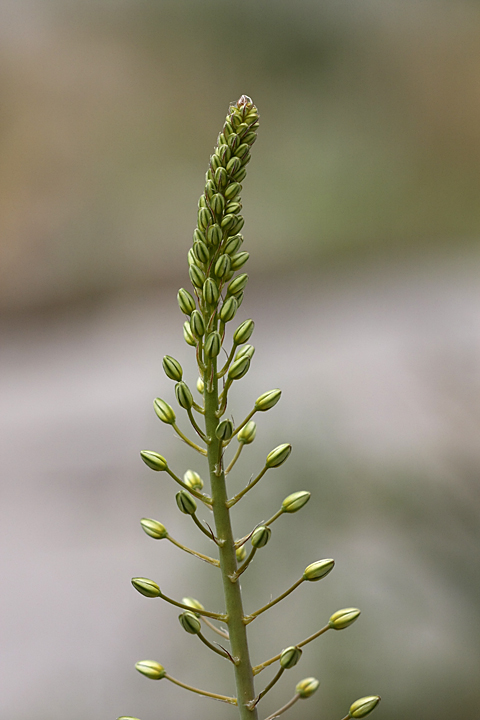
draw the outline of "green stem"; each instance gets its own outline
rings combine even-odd
[[[215,559],[193,550],[175,540],[174,538],[167,534],[167,539],[173,544],[184,551],[214,566],[219,567],[219,561]]]
[[[195,513],[191,514],[192,519],[196,525],[201,531],[203,533],[211,540],[218,543],[212,532],[203,526],[201,522],[197,517]]]
[[[178,427],[175,423],[171,425],[175,431],[184,442],[191,447],[201,454],[205,456],[207,455],[207,451],[199,446],[188,438]]]
[[[237,581],[241,574],[243,574],[248,567],[252,560],[258,548],[254,547],[253,547],[250,553],[243,563],[238,569],[234,575],[233,577],[234,581]]]
[[[285,705],[278,710],[266,719],[267,720],[273,720],[286,711],[296,703],[300,697],[297,693],[286,705]]]
[[[240,456],[241,453],[244,445],[244,443],[238,443],[238,447],[236,451],[234,456],[228,466],[225,470],[225,475],[228,475],[234,466]]]
[[[281,667],[277,673],[271,681],[264,689],[254,700],[254,705],[257,705],[260,701],[267,693],[278,681],[284,672],[285,668]]]
[[[195,608],[194,610],[195,614],[200,615],[218,620],[218,621],[227,622],[227,616],[223,614],[219,613],[212,612]],[[160,593],[159,597],[166,601],[175,606],[191,612],[193,611],[191,606],[178,602],[162,593]]]
[[[238,704],[236,698],[220,695],[221,694],[212,693],[190,686],[178,680],[167,674],[163,677],[178,686],[198,694],[215,699],[234,705]]]
[[[250,615],[245,618],[245,623],[247,624],[254,620],[256,617],[272,607],[286,597],[298,587],[304,580],[303,576],[286,591],[281,595]]]
[[[243,421],[235,430],[232,437],[234,436],[246,425],[256,412],[256,411],[255,407],[247,416]]]
[[[219,554],[227,616],[227,621],[232,655],[239,661],[235,666],[235,674],[238,706],[241,720],[258,720],[257,709],[249,710],[248,705],[255,697],[252,667],[250,661],[240,584],[232,582],[230,578],[237,570],[237,562],[229,509],[227,505],[227,493],[223,466],[217,467],[221,441],[214,435],[218,422],[217,416],[218,408],[218,381],[216,359],[209,361],[207,369],[207,377],[211,378],[211,383],[205,383],[204,399],[206,436],[213,439],[208,447],[208,458],[216,533],[217,537],[223,542],[219,549]]]
[[[257,484],[264,475],[268,469],[266,465],[256,478],[251,482],[240,492],[228,501],[227,504],[229,508],[236,504],[241,498]]]
[[[213,631],[219,635],[223,638],[229,641],[229,637],[228,632],[220,628],[219,628],[209,621],[207,618],[203,617],[202,619],[205,624]]]
[[[325,625],[322,629],[318,631],[299,643],[295,646],[300,648],[304,646],[308,643],[312,641],[330,629],[330,625]],[[254,676],[270,665],[280,659],[281,653],[260,664],[254,667],[253,670]]]
[[[203,502],[205,504],[211,509],[212,499],[206,495],[205,495],[190,487],[183,481],[167,466],[166,471],[174,481],[178,483],[181,487],[187,491],[192,495]]]
[[[205,435],[198,425],[194,418],[191,408],[187,412],[190,421],[192,425],[192,426],[199,436],[207,445],[208,441]]]
[[[205,638],[201,632],[197,632],[197,636],[209,649],[225,658],[230,660],[230,658],[227,652],[223,649],[215,647],[207,638]]]
[[[282,507],[279,511],[272,516],[269,520],[262,524],[266,525],[264,526],[268,526],[270,525],[283,514],[284,514],[284,511]]]

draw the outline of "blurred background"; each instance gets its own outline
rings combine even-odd
[[[176,609],[142,598],[129,586],[132,575],[152,576],[171,597],[195,596],[211,609],[222,608],[216,571],[143,534],[138,521],[143,516],[160,519],[174,537],[208,553],[208,541],[176,510],[173,483],[142,465],[139,449],[159,450],[180,475],[190,466],[205,476],[205,468],[155,417],[150,403],[157,394],[172,403],[174,389],[160,368],[164,353],[179,358],[193,387],[196,378],[191,348],[185,345],[175,294],[187,281],[186,261],[207,163],[230,102],[246,92],[259,107],[262,122],[243,192],[249,287],[234,325],[250,316],[256,320],[253,368],[232,397],[232,413],[239,422],[259,394],[276,386],[284,390],[281,404],[259,419],[257,439],[230,480],[235,489],[261,467],[268,450],[289,440],[295,449],[287,465],[270,473],[234,516],[238,536],[274,512],[288,493],[309,488],[313,496],[300,515],[279,519],[270,544],[258,554],[243,583],[247,609],[253,610],[287,588],[312,560],[334,556],[337,568],[323,583],[305,586],[251,626],[253,660],[258,663],[310,634],[340,607],[359,606],[363,616],[347,632],[329,633],[306,648],[301,663],[264,699],[263,718],[289,699],[298,680],[312,674],[322,681],[316,697],[291,709],[291,719],[344,718],[352,701],[366,694],[382,694],[377,720],[477,718],[480,699],[479,548],[480,390],[480,6],[472,0],[243,0],[0,0],[0,146],[1,516],[2,717],[12,720],[100,720],[129,714],[147,720],[181,717],[235,718],[235,710],[188,694],[168,683],[149,682],[132,669],[137,659],[157,659],[176,678],[220,693],[233,691],[229,667],[179,628]],[[259,675],[259,690],[273,673]]]

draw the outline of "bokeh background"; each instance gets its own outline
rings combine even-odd
[[[108,0],[0,0],[0,267],[2,440],[1,561],[2,674],[1,717],[11,720],[101,720],[125,714],[148,720],[183,717],[235,718],[235,710],[184,693],[170,684],[149,682],[133,670],[134,661],[148,657],[162,662],[173,676],[218,692],[232,691],[229,667],[179,628],[176,609],[140,597],[129,585],[131,575],[153,576],[171,596],[195,595],[208,607],[221,607],[216,571],[143,534],[137,520],[143,516],[161,519],[173,536],[208,552],[208,543],[175,508],[173,483],[143,467],[137,452],[144,447],[162,452],[177,471],[204,469],[152,414],[152,397],[173,398],[173,388],[160,369],[163,354],[173,354],[195,384],[192,350],[184,344],[175,292],[187,282],[186,261],[208,158],[230,101],[248,93],[260,108],[261,126],[244,188],[245,248],[250,251],[248,291],[237,319],[256,319],[254,366],[233,397],[232,414],[239,421],[260,393],[277,386],[285,391],[280,405],[259,420],[258,437],[231,480],[237,490],[275,445],[290,440],[295,448],[287,465],[269,473],[235,516],[238,535],[273,513],[288,492],[310,488],[313,497],[301,514],[277,521],[271,543],[260,553],[243,582],[247,608],[254,609],[289,586],[313,559],[335,557],[336,569],[322,584],[306,586],[251,626],[253,659],[258,662],[312,633],[339,607],[359,606],[363,616],[349,631],[328,634],[306,649],[302,661],[264,701],[264,718],[289,699],[296,681],[312,674],[322,681],[316,697],[291,709],[291,719],[342,718],[353,700],[365,694],[382,694],[377,720],[475,718],[480,704],[479,545],[480,473],[480,6],[471,0]]]

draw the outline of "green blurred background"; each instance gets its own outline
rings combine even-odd
[[[174,609],[146,601],[128,587],[131,575],[156,578],[170,596],[194,595],[210,607],[219,607],[219,584],[213,571],[142,535],[137,518],[150,515],[165,523],[173,536],[208,552],[208,545],[175,509],[174,488],[142,466],[137,454],[144,446],[164,453],[180,474],[195,461],[154,417],[150,400],[157,394],[171,401],[173,391],[161,371],[161,357],[167,353],[179,358],[194,384],[194,361],[182,338],[176,291],[187,282],[186,261],[207,163],[229,103],[246,92],[260,109],[261,123],[243,193],[249,285],[238,319],[255,318],[255,360],[232,404],[239,421],[258,394],[275,386],[285,390],[280,406],[259,421],[258,441],[244,453],[244,473],[249,478],[273,446],[291,440],[295,449],[287,465],[266,478],[236,518],[238,535],[274,512],[288,492],[310,488],[313,497],[300,516],[284,517],[242,582],[251,609],[288,587],[311,560],[334,556],[338,567],[322,584],[306,587],[251,627],[255,663],[310,634],[341,606],[362,607],[362,618],[345,633],[326,633],[265,700],[263,717],[288,700],[298,679],[314,674],[322,683],[316,697],[291,709],[291,719],[342,718],[355,698],[379,692],[378,720],[476,718],[480,701],[479,548],[480,470],[480,5],[472,0],[296,0],[175,0],[1,0],[0,5],[0,239],[0,303],[2,416],[2,557],[5,690],[0,700],[1,716],[13,720],[98,720],[126,714],[148,719],[183,717],[235,718],[235,710],[187,695],[171,685],[148,682],[131,668],[144,656],[161,661],[173,676],[218,692],[231,692],[230,669],[179,628]]]

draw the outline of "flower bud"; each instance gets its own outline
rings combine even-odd
[[[236,222],[236,220],[237,216],[233,214],[228,214],[226,215],[225,215],[221,222],[221,226],[222,230],[227,230],[233,226]]]
[[[210,245],[216,246],[222,241],[223,235],[222,231],[219,225],[215,223],[208,228],[207,235],[207,240]]]
[[[317,581],[328,575],[333,568],[335,563],[334,559],[322,559],[324,560],[317,561],[309,565],[305,570],[303,576],[303,580],[313,581]]]
[[[237,302],[238,307],[240,307],[243,301],[244,294],[243,290],[242,292],[238,293],[235,295]]]
[[[220,312],[220,318],[224,323],[228,322],[233,319],[238,309],[238,305],[235,297],[231,296],[224,302]]]
[[[194,243],[193,250],[196,257],[199,262],[203,264],[208,264],[210,257],[207,245],[202,241],[198,241]]]
[[[203,394],[204,390],[204,382],[202,378],[198,376],[196,384],[197,390],[200,394]]]
[[[235,331],[233,335],[233,341],[235,345],[240,345],[247,342],[250,338],[253,332],[254,328],[254,320],[248,319],[243,322]]]
[[[209,225],[213,222],[213,217],[210,211],[205,207],[200,207],[198,214],[198,227],[202,230],[206,230]]]
[[[255,352],[255,347],[249,344],[245,344],[241,349],[239,349],[235,356],[235,361],[240,359],[244,357],[248,357],[251,360]]]
[[[199,610],[201,611],[205,610],[204,606],[197,600],[194,598],[188,597],[184,597],[186,598],[182,598],[182,604],[192,608],[195,612],[195,610]]]
[[[307,503],[310,498],[310,492],[306,491],[300,491],[293,493],[285,498],[282,503],[282,508],[283,512],[289,513],[293,513],[297,511],[303,507]]]
[[[167,424],[174,424],[176,420],[176,416],[174,411],[170,405],[160,398],[156,398],[153,403],[155,412],[159,419],[163,422]]]
[[[242,186],[237,182],[231,182],[225,191],[225,196],[227,200],[230,200],[237,196],[242,191]],[[235,162],[232,164],[240,166],[235,159],[231,159]],[[228,167],[227,170],[228,172]]]
[[[215,192],[215,186],[212,180],[208,180],[206,183],[205,188],[205,195],[210,199],[212,198]]]
[[[184,338],[187,344],[191,346],[196,346],[196,340],[191,330],[191,327],[189,321],[185,321],[183,328],[183,332]]]
[[[282,651],[280,658],[280,663],[281,667],[285,669],[289,669],[295,666],[299,661],[302,655],[302,651],[299,647],[295,646],[290,646]]]
[[[318,688],[320,683],[316,678],[311,677],[300,681],[296,686],[296,693],[302,698],[307,698],[311,696]]]
[[[233,179],[238,182],[241,183],[244,179],[246,176],[246,168],[244,167],[237,172],[233,175]]]
[[[237,380],[243,377],[248,371],[250,364],[250,359],[247,355],[233,362],[228,371],[228,375],[229,379],[233,380]]]
[[[140,522],[143,529],[146,534],[155,539],[163,539],[168,536],[168,532],[163,524],[153,519],[147,518],[142,518]]]
[[[214,179],[215,177],[215,182],[218,187],[221,188],[225,187],[228,181],[228,177],[226,171],[223,167],[219,167],[215,172]]]
[[[211,168],[215,171],[221,166],[221,162],[219,157],[215,154],[213,154],[210,158],[210,164]]]
[[[217,284],[213,278],[207,278],[204,284],[203,289],[203,296],[207,304],[212,305],[216,305],[218,301],[219,295],[219,290]]]
[[[224,252],[230,256],[234,255],[243,243],[243,237],[241,234],[237,234],[237,235],[230,237],[224,248]]]
[[[192,490],[198,491],[202,490],[204,484],[202,479],[199,474],[192,470],[187,470],[184,475],[183,479],[186,485]]]
[[[227,295],[236,295],[243,291],[248,281],[248,275],[244,273],[238,276],[229,283],[227,290]]]
[[[190,248],[187,254],[187,259],[189,267],[194,266],[197,264],[197,259],[193,250],[193,248]]]
[[[220,422],[215,431],[215,434],[217,438],[223,441],[228,441],[232,437],[234,429],[233,424],[231,420],[227,419]]]
[[[228,202],[225,208],[225,212],[229,214],[237,214],[241,211],[242,207],[242,204],[235,199]]]
[[[193,286],[199,289],[202,288],[206,278],[204,272],[199,268],[195,265],[191,265],[189,268],[189,276]]]
[[[265,411],[270,409],[276,405],[279,400],[281,396],[282,391],[279,389],[273,389],[275,390],[268,391],[259,396],[255,402],[255,410],[260,411]]]
[[[249,252],[239,252],[232,256],[231,269],[236,271],[242,267],[248,261],[249,257]]]
[[[221,347],[221,339],[220,334],[216,331],[209,333],[206,339],[204,348],[205,356],[211,358],[216,357],[220,353]]]
[[[246,559],[247,553],[245,545],[243,545],[236,549],[236,557],[238,562],[244,562],[242,561]]]
[[[181,407],[187,410],[191,409],[193,402],[193,397],[191,392],[186,383],[182,381],[176,384],[175,388],[175,392],[176,396],[178,402]]]
[[[225,201],[223,196],[219,193],[213,195],[210,202],[212,209],[216,215],[222,215],[225,205]]]
[[[231,266],[231,261],[230,256],[226,254],[221,254],[216,262],[214,271],[216,276],[220,278],[225,276],[230,270]]]
[[[201,314],[198,310],[193,310],[190,320],[190,325],[191,331],[195,338],[200,339],[204,335],[205,331],[205,327],[203,318]]]
[[[228,162],[231,156],[231,151],[228,145],[223,145],[219,147],[218,147],[216,151],[216,153],[218,156],[220,160],[221,164],[225,166]]]
[[[154,598],[160,596],[160,589],[158,585],[153,581],[149,579],[140,577],[138,578],[132,578],[131,582],[135,589],[141,594],[149,598]]]
[[[228,144],[232,151],[234,151],[236,147],[240,144],[240,140],[238,134],[235,132],[228,136]]]
[[[257,134],[254,132],[248,132],[243,138],[244,142],[249,144],[251,147],[257,138]]]
[[[368,715],[377,705],[380,701],[380,696],[376,695],[374,696],[369,696],[363,697],[354,702],[351,706],[349,710],[349,718],[362,718]]]
[[[182,287],[177,294],[177,298],[180,309],[183,313],[187,315],[191,315],[196,306],[195,301],[191,294]]]
[[[244,444],[249,444],[253,442],[255,438],[256,434],[256,424],[252,419],[238,432],[237,437],[238,441]]]
[[[141,451],[140,454],[143,460],[147,466],[156,471],[164,471],[168,468],[167,462],[164,457],[152,451]]]
[[[185,631],[191,634],[198,634],[201,629],[201,623],[198,617],[194,613],[189,611],[185,611],[179,615],[179,619],[180,623]]]
[[[238,146],[235,152],[235,156],[240,157],[238,158],[242,159],[249,153],[250,149],[248,145],[249,144],[243,143],[242,144]]]
[[[135,668],[142,674],[150,679],[157,680],[164,678],[166,674],[166,672],[162,665],[154,661],[150,660],[143,660],[145,661],[140,661],[135,664]]]
[[[237,216],[236,220],[234,224],[228,228],[228,233],[229,235],[233,235],[239,233],[242,228],[243,228],[245,221],[243,217],[244,216]]]
[[[346,608],[337,611],[330,617],[328,625],[332,628],[338,630],[343,629],[349,626],[357,619],[361,612],[358,608]]]
[[[278,467],[286,461],[289,456],[291,452],[292,446],[289,444],[282,444],[278,446],[267,455],[266,462],[266,466],[269,468],[274,468]]]
[[[182,380],[183,372],[182,368],[180,364],[177,360],[170,356],[166,355],[163,359],[162,364],[164,371],[168,378],[178,382]]]
[[[204,233],[200,230],[197,227],[194,231],[193,236],[193,242],[201,242],[205,243],[206,238]]]
[[[192,515],[196,512],[197,507],[194,498],[186,491],[182,490],[176,494],[176,499],[177,505],[180,511],[185,514]]]
[[[267,526],[261,525],[254,530],[251,537],[251,543],[254,548],[260,548],[265,546],[268,542],[271,536],[271,529]]]
[[[232,176],[233,175],[238,171],[240,170],[241,166],[241,161],[238,157],[234,157],[229,160],[229,161],[226,166],[226,170],[228,174]],[[229,187],[225,192],[226,197],[230,197],[230,195],[227,196],[227,191],[228,193]]]

